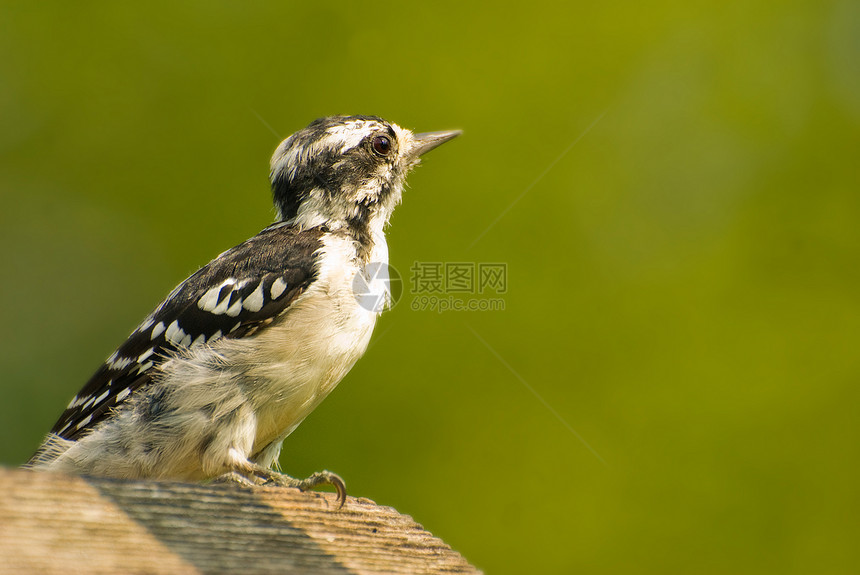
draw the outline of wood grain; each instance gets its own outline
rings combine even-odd
[[[338,511],[333,493],[305,493],[289,488],[197,484],[155,481],[137,481],[74,477],[42,472],[0,469],[0,573],[66,573],[205,574],[254,573],[375,574],[379,573],[440,574],[480,573],[456,552],[409,517],[366,499],[349,497],[345,506]]]

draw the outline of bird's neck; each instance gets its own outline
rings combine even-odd
[[[376,214],[372,216],[333,220],[322,216],[312,217],[307,214],[301,214],[296,217],[282,221],[280,225],[288,225],[304,230],[317,228],[349,239],[355,248],[355,258],[362,266],[372,262],[388,262],[388,250],[384,232],[388,218]]]
[[[356,258],[364,265],[373,262],[388,262],[388,251],[384,231],[388,219],[377,216],[363,220],[349,220],[342,228],[342,232],[348,235],[356,247]]]

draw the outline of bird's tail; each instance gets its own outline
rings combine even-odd
[[[65,439],[54,433],[50,433],[33,456],[21,467],[27,469],[46,469],[52,467],[52,464],[71,447],[76,442]]]

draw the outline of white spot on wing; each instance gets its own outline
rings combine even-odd
[[[179,325],[178,320],[174,320],[167,329],[165,333],[165,336],[167,340],[176,345],[181,345],[186,335]]]
[[[130,388],[125,388],[119,393],[118,394],[116,398],[117,403],[121,402],[126,397],[128,396],[130,392]]]
[[[93,405],[94,406],[100,403],[110,394],[110,390],[107,390],[104,392],[94,400]]]
[[[218,315],[224,314],[227,310],[229,303],[229,293],[221,302],[218,306],[211,310],[211,313]]]
[[[236,284],[236,278],[228,278],[218,285],[208,290],[199,298],[198,303],[199,309],[217,314],[223,313],[223,311],[216,311],[222,306],[219,306],[219,297],[222,289],[227,286]],[[228,298],[231,291],[230,289],[223,297]]]
[[[273,283],[270,290],[271,296],[273,300],[277,299],[283,294],[287,287],[286,283],[283,279],[279,277]]]
[[[152,329],[151,339],[155,339],[163,333],[165,329],[165,326],[163,322],[158,322]]]
[[[142,363],[149,357],[154,353],[154,348],[150,348],[139,356],[137,360],[138,363]]]
[[[206,340],[205,334],[200,334],[191,344],[192,347],[197,345],[204,344]]]
[[[75,429],[80,429],[89,423],[92,419],[92,415],[88,415],[88,416],[75,425]]]
[[[254,312],[258,312],[262,308],[264,303],[263,282],[261,281],[257,287],[243,302],[243,307],[249,311]]]
[[[115,354],[112,356],[113,360],[109,360],[108,365],[109,369],[116,370],[121,370],[125,368],[133,362],[131,358],[119,357]]]
[[[218,303],[218,297],[220,293],[220,286],[217,286],[210,289],[201,296],[198,301],[198,308],[204,311],[210,311],[214,310]]]
[[[238,316],[241,311],[243,302],[240,297],[236,302],[227,309],[225,313],[230,317],[234,317]]]

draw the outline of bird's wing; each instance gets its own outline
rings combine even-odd
[[[249,337],[287,311],[290,305],[316,278],[323,231],[318,228],[301,231],[289,226],[276,224],[238,246],[225,252],[180,284],[104,363],[72,401],[51,430],[64,439],[75,440],[90,430],[135,391],[151,382],[160,364],[179,350],[211,343],[217,339]]]

